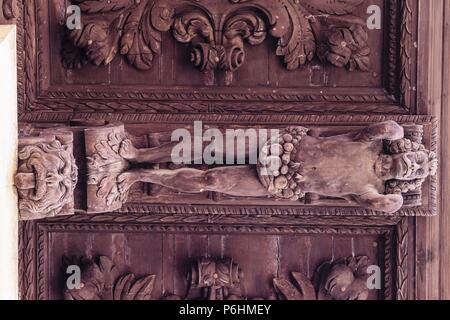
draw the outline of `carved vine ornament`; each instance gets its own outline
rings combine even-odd
[[[221,259],[201,258],[193,263],[187,276],[188,282],[187,292],[182,296],[166,293],[161,298],[153,294],[157,275],[148,275],[138,278],[132,273],[122,273],[108,257],[102,256],[97,259],[73,259],[64,258],[63,266],[66,271],[68,265],[77,265],[81,267],[81,280],[77,288],[67,289],[63,292],[65,300],[154,300],[158,299],[171,300],[328,300],[367,300],[369,296],[369,291],[367,283],[369,276],[367,269],[370,264],[367,256],[350,257],[333,261],[324,262],[316,270],[312,280],[300,272],[292,272],[289,279],[274,277],[272,281],[272,294],[266,297],[247,297],[243,288],[244,274],[239,265],[231,259],[227,258]]]
[[[200,71],[209,72],[217,69],[228,72],[233,72],[242,66],[246,58],[245,43],[255,46],[264,42],[268,34],[278,40],[275,54],[282,57],[288,71],[298,69],[317,57],[323,63],[329,63],[337,67],[365,71],[369,70],[370,52],[366,22],[354,14],[365,0],[343,0],[337,1],[317,0],[229,0],[228,4],[218,5],[216,1],[124,0],[97,1],[89,0],[72,0],[72,4],[80,6],[82,27],[68,30],[63,52],[63,61],[67,68],[80,68],[89,61],[96,65],[108,65],[119,54],[126,57],[129,63],[141,71],[152,68],[156,56],[161,54],[162,33],[171,31],[177,42],[191,45],[191,61]]]

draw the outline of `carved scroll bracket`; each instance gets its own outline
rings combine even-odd
[[[67,31],[67,37],[63,51],[63,59],[66,67],[82,67],[87,60],[97,65],[108,65],[119,53],[127,58],[128,62],[140,70],[147,70],[151,68],[155,58],[161,52],[162,32],[172,31],[174,37],[177,41],[191,46],[191,60],[198,69],[206,74],[206,84],[214,85],[214,70],[226,71],[226,84],[230,85],[233,81],[232,74],[243,65],[246,59],[245,44],[256,45],[263,43],[268,34],[278,40],[276,55],[282,57],[288,70],[296,70],[316,58],[323,63],[329,63],[340,68],[345,67],[351,71],[355,70],[368,71],[370,64],[367,27],[363,19],[354,14],[364,0],[321,1],[303,0],[256,0],[248,1],[231,0],[220,5],[212,1],[181,1],[159,0],[125,1],[114,0],[106,2],[73,0],[73,4],[79,5],[82,12],[82,27]]]
[[[36,136],[22,136],[19,140],[19,168],[15,178],[15,182],[19,196],[19,212],[21,220],[31,220],[63,215],[74,215],[74,192],[78,177],[78,169],[73,154],[73,136],[72,132],[61,130],[51,130],[52,133],[46,132],[42,132]]]

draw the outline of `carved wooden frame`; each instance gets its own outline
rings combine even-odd
[[[45,285],[47,276],[48,250],[48,241],[50,233],[68,231],[108,231],[132,233],[143,232],[212,233],[243,234],[273,234],[277,235],[288,234],[292,235],[300,234],[379,235],[382,259],[384,264],[384,287],[381,293],[383,299],[396,299],[401,300],[409,298],[410,277],[408,267],[409,252],[407,243],[408,229],[408,220],[395,218],[355,218],[330,219],[326,217],[297,217],[285,219],[280,219],[276,217],[239,216],[239,217],[204,215],[194,217],[182,215],[129,215],[107,214],[106,215],[76,216],[56,218],[43,222],[22,222],[20,226],[20,239],[19,243],[21,256],[19,268],[21,299],[29,300],[40,299],[46,299]]]
[[[158,88],[154,90],[138,92],[129,92],[118,90],[106,92],[101,90],[77,91],[52,87],[47,81],[48,77],[43,76],[48,73],[43,62],[47,48],[41,42],[45,35],[45,13],[41,0],[17,1],[20,14],[16,20],[18,31],[19,100],[19,113],[22,120],[34,121],[39,120],[52,121],[57,117],[61,119],[83,118],[94,112],[123,112],[140,114],[153,113],[258,113],[281,112],[287,113],[300,112],[304,113],[311,112],[320,113],[344,110],[354,112],[413,114],[422,106],[416,106],[416,57],[417,19],[416,15],[418,0],[392,0],[386,13],[388,17],[386,32],[387,46],[385,54],[388,64],[385,89],[361,90],[356,94],[343,93],[342,90],[323,94],[316,90],[306,90],[301,94],[292,89],[281,89],[276,93],[272,93],[272,88],[258,89],[254,93],[242,92],[233,89],[222,92],[209,88],[194,93]],[[129,99],[139,99],[139,104],[129,102]]]

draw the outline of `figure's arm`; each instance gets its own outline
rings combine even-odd
[[[393,121],[388,121],[380,123],[371,125],[357,132],[354,137],[354,141],[364,141],[369,142],[367,141],[384,140],[398,140],[404,138],[404,131],[403,127],[398,124],[397,122]]]
[[[371,192],[358,196],[355,195],[353,198],[357,203],[366,208],[384,212],[391,214],[396,212],[402,208],[403,204],[403,198],[401,194],[396,194],[382,195],[375,191],[371,191]]]

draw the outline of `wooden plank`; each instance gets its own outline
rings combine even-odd
[[[444,0],[424,1],[419,1],[419,24],[420,28],[418,49],[419,53],[418,70],[418,98],[419,112],[423,114],[431,114],[439,117],[441,115],[442,103],[442,63],[443,51],[442,49]],[[415,238],[416,244],[415,253],[416,257],[415,272],[416,276],[415,291],[415,297],[411,296],[410,298],[423,299],[439,299],[439,242],[441,222],[439,218],[417,218],[416,223]]]

